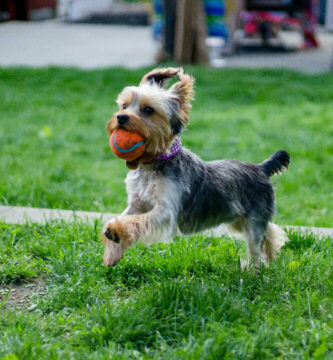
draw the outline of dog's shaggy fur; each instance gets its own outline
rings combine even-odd
[[[119,96],[117,101],[119,108],[107,125],[108,132],[121,128],[140,133],[146,137],[146,153],[140,158],[126,164],[130,169],[126,181],[128,197],[128,206],[122,214],[108,222],[101,233],[105,243],[104,264],[108,266],[115,265],[122,257],[124,250],[140,241],[146,244],[171,240],[178,229],[184,234],[191,233],[214,227],[222,223],[227,223],[233,228],[244,233],[248,246],[248,264],[252,261],[257,265],[261,262],[266,264],[271,261],[287,239],[283,230],[270,222],[274,211],[274,193],[269,177],[285,170],[289,166],[290,156],[286,151],[279,151],[260,164],[254,164],[232,160],[221,160],[205,162],[184,147],[176,156],[163,160],[153,160],[156,156],[167,152],[176,138],[180,136],[189,120],[190,102],[193,97],[193,89],[194,79],[176,67],[165,69],[156,69],[144,76],[139,86],[126,87]],[[168,89],[165,84],[171,77],[178,77],[178,81]],[[128,115],[120,123],[118,115]]]

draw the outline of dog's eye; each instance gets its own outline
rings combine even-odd
[[[126,103],[125,105],[124,103],[122,106],[123,109],[126,109],[127,107]]]
[[[148,106],[147,106],[142,110],[148,115],[150,115],[154,113],[154,109]]]

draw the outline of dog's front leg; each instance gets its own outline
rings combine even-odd
[[[121,259],[123,254],[123,250],[122,246],[119,241],[118,242],[116,238],[112,239],[112,234],[107,232],[106,227],[107,226],[105,226],[102,232],[102,236],[103,240],[105,246],[104,251],[103,261],[105,266],[113,266],[117,264],[120,260]],[[139,210],[130,205],[122,212],[121,216],[124,215],[129,215],[137,213],[139,213]],[[111,219],[107,224],[111,222],[111,221],[115,219]]]
[[[108,241],[120,246],[122,252],[131,246],[133,246],[139,239],[146,244],[170,239],[174,235],[176,226],[176,215],[175,211],[166,205],[161,204],[156,206],[150,211],[143,214],[133,214],[131,215],[123,214],[109,221],[105,226],[103,230],[103,238],[109,239]],[[118,262],[110,261],[106,262],[104,254],[104,264],[107,266],[111,266]]]

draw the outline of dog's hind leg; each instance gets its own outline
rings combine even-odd
[[[266,222],[256,220],[250,217],[247,222],[247,226],[245,230],[245,236],[247,243],[247,261],[246,266],[253,264],[257,267],[262,263],[266,265],[267,261],[262,251],[262,245],[264,240],[267,224]]]
[[[252,264],[259,266],[261,262],[266,264],[267,262],[262,250],[262,245],[264,241],[266,232],[267,222],[263,221],[259,221],[254,218],[248,217],[240,217],[231,222],[228,226],[230,230],[242,233],[244,237],[247,242],[247,260],[244,262],[242,262],[242,267],[248,267]]]
[[[247,229],[245,235],[247,241],[248,247],[248,253],[247,266],[253,263],[258,266],[262,263],[266,265],[275,259],[276,255],[284,244],[288,239],[286,233],[278,226],[272,223],[268,222],[266,223],[258,220],[250,219],[247,224]]]
[[[280,250],[283,245],[288,241],[288,239],[287,235],[284,230],[275,224],[271,223],[268,223],[262,244],[262,251],[265,257],[267,262],[274,260],[274,259],[276,255]]]

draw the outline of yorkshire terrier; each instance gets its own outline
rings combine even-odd
[[[128,195],[128,206],[123,213],[107,222],[102,231],[102,236],[105,244],[104,259],[105,266],[112,266],[118,263],[126,249],[139,242],[146,244],[171,240],[178,231],[182,234],[194,233],[226,223],[233,229],[242,232],[247,240],[248,256],[247,264],[253,263],[257,266],[272,261],[287,239],[285,232],[271,221],[274,211],[274,192],[269,178],[287,169],[290,161],[290,155],[282,149],[260,164],[255,164],[233,160],[220,160],[205,162],[187,149],[181,146],[180,136],[189,121],[190,102],[193,98],[194,79],[183,72],[181,68],[156,69],[145,75],[138,86],[125,87],[118,97],[117,101],[119,109],[107,124],[107,130],[109,134],[120,128],[141,133],[146,139],[146,153],[138,159],[126,163],[130,170],[125,181]],[[177,80],[171,87],[167,88],[167,81],[175,76]]]

